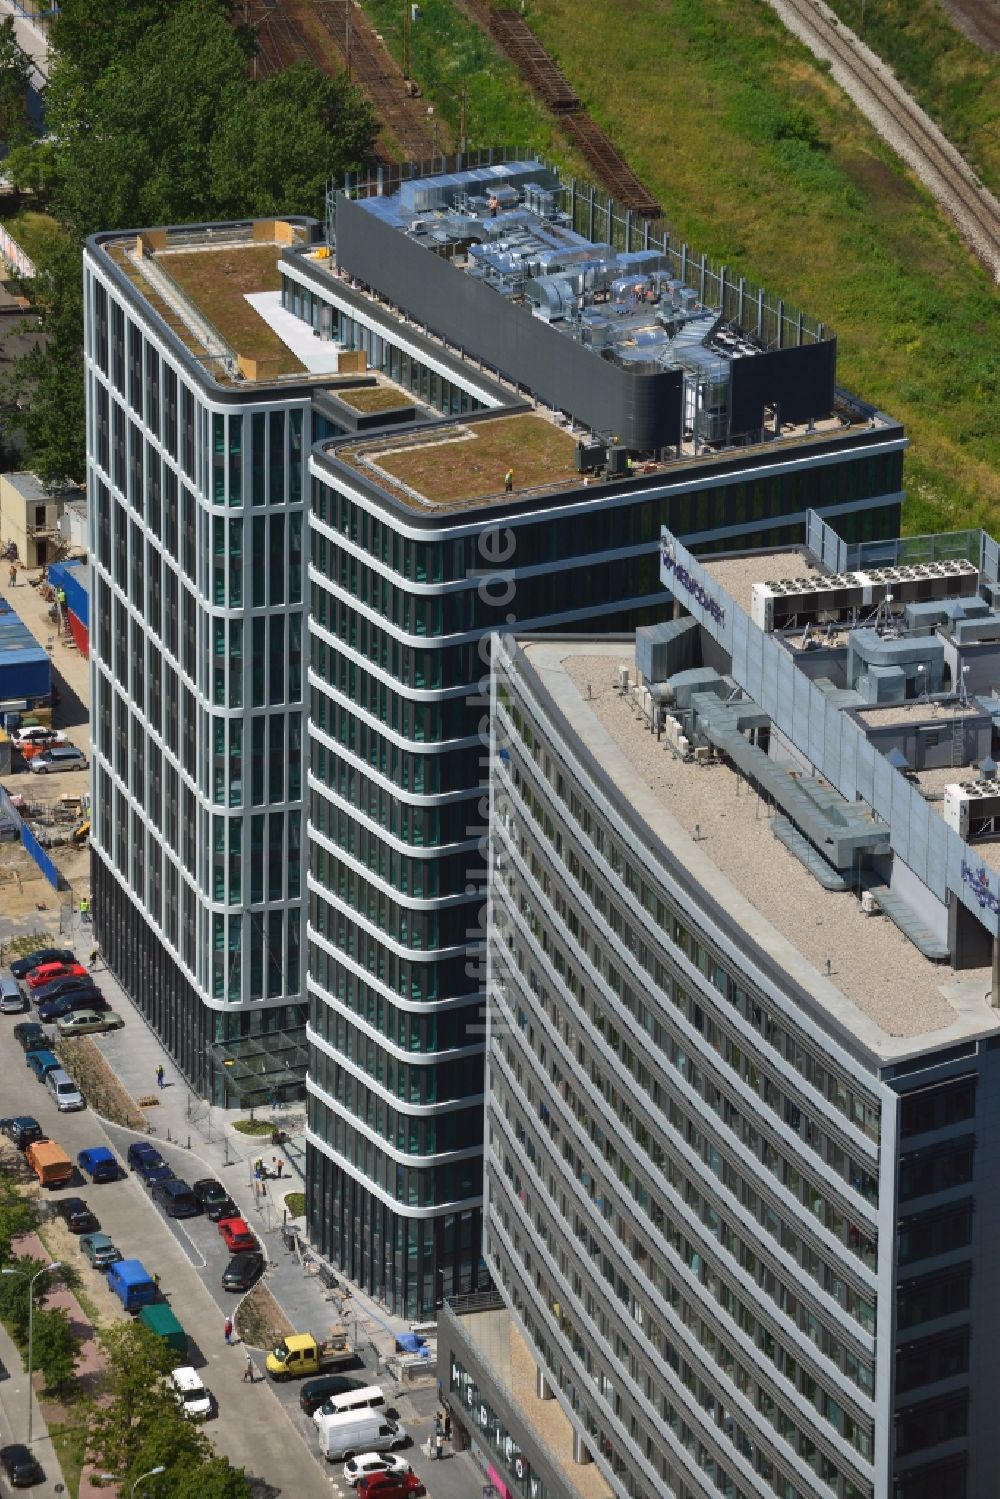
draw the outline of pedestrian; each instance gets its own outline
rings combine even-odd
[[[81,919],[85,921],[89,919],[90,911],[90,901],[88,897],[81,897],[79,904],[79,908]]]
[[[153,1277],[152,1276],[155,1289],[158,1291],[160,1286],[160,1275],[158,1272],[154,1272]]]
[[[227,1316],[224,1322],[224,1335],[226,1344],[231,1346],[233,1330],[233,1322],[231,1317]]]
[[[443,1427],[442,1424],[442,1416],[439,1410],[434,1417],[434,1435],[436,1439],[441,1436]]]
[[[252,1357],[248,1352],[246,1360],[246,1363],[243,1375],[243,1382],[250,1382],[251,1384],[255,1382],[255,1367]]]
[[[504,486],[505,492],[509,493],[512,492],[513,486],[514,473],[512,468],[508,468],[505,474],[504,481]]]
[[[443,1434],[446,1442],[450,1443],[452,1436],[452,1418],[450,1412],[446,1410],[444,1418],[444,1429]]]
[[[65,610],[66,601],[66,597],[64,589],[60,588],[57,594],[57,601],[61,610]]]
[[[162,1064],[157,1066],[156,1073],[156,1078],[158,1089],[162,1090],[164,1086],[165,1072],[163,1065]]]
[[[491,195],[488,204],[491,218],[496,218],[497,216],[499,205],[499,200],[495,195]]]
[[[442,1435],[439,1431],[435,1438],[435,1456],[438,1461],[443,1460],[443,1442],[444,1440]]]
[[[16,586],[17,566],[15,562],[11,562],[9,569],[9,586]]]
[[[90,950],[88,962],[91,969],[95,969],[99,959],[99,949],[96,947]]]

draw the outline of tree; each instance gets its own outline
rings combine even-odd
[[[81,1340],[73,1328],[68,1311],[61,1307],[42,1307],[35,1310],[33,1322],[33,1362],[43,1375],[46,1389],[54,1393],[69,1385],[72,1380],[79,1355]]]
[[[184,1418],[179,1402],[165,1378],[177,1359],[168,1346],[138,1323],[107,1329],[101,1338],[108,1361],[108,1389],[112,1401],[93,1410],[88,1432],[87,1456],[99,1469],[123,1475],[122,1491],[127,1493],[129,1484],[154,1467],[164,1465],[172,1499],[252,1499],[252,1489],[243,1472],[232,1467],[228,1459],[214,1455],[205,1433]]]
[[[28,114],[28,92],[32,77],[32,63],[18,44],[13,16],[7,16],[0,24],[0,140],[11,149],[32,138],[33,133]]]
[[[344,77],[332,79],[308,64],[259,82],[248,77],[249,40],[245,30],[230,24],[230,7],[221,0],[133,0],[109,7],[106,0],[64,0],[52,29],[53,54],[46,96],[47,141],[16,152],[12,165],[19,181],[43,188],[63,232],[39,251],[34,296],[48,344],[21,360],[15,373],[32,465],[44,480],[85,478],[85,428],[82,363],[83,335],[80,259],[87,235],[104,230],[288,212],[321,214],[326,180],[358,165],[374,140],[375,122],[370,106]]]
[[[34,1224],[34,1217],[30,1204],[18,1191],[13,1179],[5,1173],[0,1175],[0,1263],[7,1264],[10,1259],[12,1241],[30,1231]],[[3,1278],[4,1284],[14,1284],[12,1276]]]
[[[19,1272],[11,1275],[0,1275],[0,1318],[17,1344],[23,1348],[27,1348],[29,1319],[28,1289],[31,1278],[44,1268],[45,1261],[29,1256],[5,1256],[3,1268]],[[50,1283],[50,1276],[42,1275],[35,1283],[34,1291],[36,1303],[45,1293]]]

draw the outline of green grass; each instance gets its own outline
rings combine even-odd
[[[419,82],[424,95],[445,120],[456,143],[460,137],[462,86],[466,85],[466,134],[470,148],[510,145],[531,147],[545,155],[568,159],[566,143],[552,119],[521,80],[515,69],[498,53],[486,33],[455,6],[452,0],[421,0],[421,19],[410,26],[410,72]],[[398,63],[403,61],[402,6],[399,0],[364,0],[364,6]]]
[[[665,219],[683,238],[834,327],[839,337],[838,381],[904,421],[913,444],[906,465],[909,531],[981,523],[1000,529],[1000,443],[996,413],[1000,406],[1000,306],[994,287],[932,203],[820,66],[789,35],[763,0],[623,0],[616,6],[580,5],[578,0],[534,0],[528,17],[592,112],[663,204]]]
[[[1000,55],[983,52],[959,31],[936,0],[828,0],[834,12],[888,62],[895,73],[972,164],[993,192],[1000,191]],[[864,30],[860,25],[864,3]]]
[[[246,1136],[257,1137],[271,1136],[277,1126],[269,1122],[248,1119],[235,1121],[233,1126],[236,1131]]]
[[[384,386],[333,388],[336,397],[357,411],[364,413],[375,413],[412,406],[416,403],[412,398],[394,387]]]
[[[62,232],[51,215],[22,208],[16,215],[3,218],[0,222],[32,260],[36,260],[45,241]]]
[[[284,1195],[283,1204],[290,1216],[295,1217],[304,1216],[306,1199],[304,1192],[294,1191]]]
[[[33,952],[57,946],[58,942],[50,933],[38,931],[18,936],[3,946],[3,962],[7,963],[20,957],[27,956]]]

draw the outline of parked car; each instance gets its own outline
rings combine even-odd
[[[77,1197],[68,1197],[57,1201],[55,1205],[56,1212],[65,1222],[71,1231],[80,1234],[100,1231],[100,1224],[96,1216],[89,1208],[84,1199]]]
[[[213,1405],[211,1396],[194,1368],[190,1366],[182,1366],[172,1370],[171,1379],[180,1402],[183,1415],[188,1419],[194,1420],[207,1419],[212,1413]]]
[[[17,1116],[0,1119],[0,1130],[18,1149],[22,1150],[35,1141],[45,1139],[45,1134],[38,1122],[33,1116]]]
[[[104,1269],[122,1259],[121,1251],[115,1246],[110,1236],[102,1232],[84,1234],[79,1240],[80,1247],[85,1257],[94,1268]]]
[[[212,1178],[198,1179],[192,1186],[193,1193],[208,1217],[213,1218],[213,1210],[231,1201],[226,1190],[220,1182]],[[238,1216],[238,1210],[234,1207],[231,1214],[223,1214],[220,1216]]]
[[[222,1280],[223,1289],[233,1291],[248,1291],[264,1271],[265,1262],[263,1254],[256,1251],[239,1253],[233,1256],[223,1273]]]
[[[46,1044],[47,1040],[47,1034],[43,1025],[36,1022],[24,1022],[14,1026],[12,1035],[25,1052],[35,1049]]]
[[[0,975],[0,1014],[16,1014],[28,1009],[28,1002],[21,990],[17,980],[11,975]]]
[[[136,1142],[129,1146],[126,1159],[129,1169],[134,1171],[147,1186],[171,1179],[174,1175],[173,1171],[163,1160],[159,1153],[153,1146],[143,1142]]]
[[[84,752],[69,744],[46,748],[28,761],[28,769],[34,774],[44,774],[59,771],[88,768],[88,762]]]
[[[38,1017],[46,1023],[57,1021],[81,1009],[90,1010],[100,1013],[107,1009],[106,1002],[96,989],[88,990],[84,989],[38,1005]]]
[[[75,954],[69,950],[50,948],[37,950],[11,962],[10,969],[15,978],[24,979],[34,969],[44,964],[53,963],[71,963],[75,961]]]
[[[53,980],[32,991],[32,999],[37,1004],[41,1002],[58,999],[73,993],[88,990],[99,992],[92,978],[88,975],[84,976],[76,975]]]
[[[38,1081],[43,1081],[49,1072],[60,1068],[61,1064],[53,1052],[44,1044],[39,1047],[27,1051],[25,1059],[27,1067],[31,1070]]]
[[[30,1487],[45,1481],[45,1475],[37,1459],[25,1444],[10,1444],[0,1449],[0,1467],[8,1481],[14,1487]]]
[[[383,1473],[373,1473],[359,1479],[355,1487],[360,1499],[406,1499],[425,1492],[423,1483],[415,1473],[409,1471],[405,1474]]]
[[[370,1476],[377,1473],[386,1473],[403,1477],[412,1471],[408,1461],[397,1454],[368,1452],[359,1454],[348,1460],[344,1468],[344,1481],[351,1486],[355,1486],[361,1478]]]
[[[60,1112],[67,1112],[81,1110],[87,1105],[80,1086],[60,1067],[47,1072],[45,1082]]]
[[[365,1381],[338,1374],[328,1374],[309,1380],[301,1387],[299,1399],[300,1409],[310,1417],[328,1399],[363,1388]]]
[[[118,1180],[122,1173],[120,1165],[111,1150],[103,1146],[97,1146],[79,1151],[77,1158],[77,1165],[95,1184]]]
[[[84,966],[76,962],[66,963],[54,963],[42,964],[30,972],[26,977],[25,981],[30,991],[35,992],[44,985],[57,979],[72,976],[88,977],[88,971]]]
[[[227,1248],[233,1253],[248,1251],[255,1251],[259,1249],[258,1242],[245,1220],[240,1217],[233,1217],[220,1220],[218,1225],[219,1231]]]
[[[93,1009],[79,1009],[71,1012],[59,1018],[56,1023],[56,1028],[61,1036],[71,1036],[110,1031],[121,1028],[124,1023],[120,1015],[110,1010],[100,1013]]]
[[[12,743],[23,752],[25,745],[40,745],[45,746],[67,742],[67,735],[62,731],[55,730],[39,725],[33,725],[13,730],[11,734]]]
[[[172,1177],[155,1183],[152,1188],[152,1198],[164,1211],[167,1216],[177,1218],[196,1216],[201,1210],[197,1199],[187,1184],[179,1179]]]

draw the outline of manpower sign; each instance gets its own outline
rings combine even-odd
[[[731,624],[728,617],[729,598],[715,581],[711,579],[673,534],[664,527],[661,532],[660,555],[660,581],[711,634],[723,644],[730,646]]]

